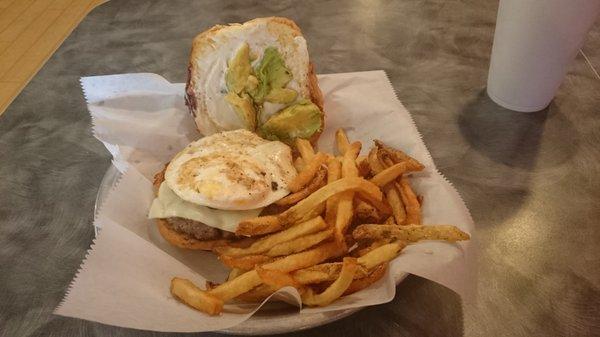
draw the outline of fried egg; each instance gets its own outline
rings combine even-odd
[[[169,188],[182,199],[189,202],[222,210],[248,210],[266,206],[282,198],[289,193],[288,184],[297,174],[292,162],[292,156],[290,147],[281,142],[264,140],[252,132],[240,129],[218,133],[203,138],[190,144],[171,161],[165,172],[165,181]]]

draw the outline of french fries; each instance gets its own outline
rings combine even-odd
[[[407,177],[403,176],[400,180],[400,184],[396,184],[396,188],[400,191],[400,194],[406,210],[406,224],[421,225],[421,207],[419,202],[408,181]]]
[[[439,240],[451,242],[470,240],[470,235],[451,225],[440,225],[424,226],[414,225],[400,226],[390,225],[364,224],[355,228],[352,234],[354,238],[358,240],[369,239],[387,239],[400,240],[412,243],[424,240]]]
[[[308,140],[300,138],[297,138],[295,144],[297,149],[301,156],[301,157],[305,163],[309,163],[313,158],[315,154],[314,150],[311,144]]]
[[[335,134],[336,148],[337,146],[338,153],[343,155],[346,152],[350,145],[348,138],[344,130],[342,129],[338,129]]]
[[[302,302],[307,305],[312,306],[325,306],[336,300],[337,298],[341,297],[352,282],[358,266],[356,259],[348,257],[345,257],[343,261],[343,266],[338,278],[324,291],[320,294],[316,294],[309,288],[302,296]]]
[[[329,238],[333,235],[333,230],[325,230],[323,231],[308,235],[299,237],[295,239],[275,245],[269,250],[264,254],[268,256],[273,257],[288,255],[306,250],[307,249],[316,245]]]
[[[469,235],[456,227],[447,225],[422,226],[421,200],[412,189],[407,173],[423,170],[423,165],[412,157],[377,140],[366,156],[359,156],[362,146],[361,142],[350,142],[344,130],[340,129],[334,134],[338,156],[316,151],[308,141],[299,139],[294,142],[299,155],[293,162],[299,173],[287,187],[292,193],[263,210],[265,215],[240,222],[235,233],[248,238],[225,243],[213,249],[223,264],[232,268],[226,281],[220,285],[208,282],[204,291],[188,280],[174,278],[171,283],[171,294],[191,307],[211,315],[222,313],[224,303],[232,300],[261,302],[282,287],[291,286],[297,289],[305,306],[326,306],[341,297],[365,289],[383,277],[390,263],[406,246],[424,240],[441,240],[452,242],[470,239]]]
[[[221,312],[224,304],[224,301],[200,289],[189,280],[176,277],[171,280],[170,292],[174,295],[173,296],[179,299],[186,304],[196,309],[211,315],[216,315]]]
[[[309,183],[313,178],[322,165],[325,164],[328,159],[327,155],[321,152],[319,152],[311,158],[309,162],[304,161],[306,163],[303,169],[288,185],[288,189],[292,192],[297,192]]]
[[[240,256],[264,253],[278,244],[289,241],[304,235],[313,233],[325,229],[327,225],[320,216],[317,217],[275,234],[259,239],[247,248],[221,247],[215,249],[220,255]]]

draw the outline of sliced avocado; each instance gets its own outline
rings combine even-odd
[[[245,87],[252,70],[250,63],[250,54],[249,45],[244,42],[232,59],[228,60],[228,68],[226,72],[226,83],[228,91],[239,95]]]
[[[238,115],[245,123],[248,130],[254,131],[256,128],[257,120],[257,116],[252,99],[248,94],[244,92],[240,95],[230,92],[224,98],[233,106],[235,111]]]
[[[277,88],[271,90],[265,97],[265,101],[269,102],[274,103],[286,104],[291,103],[296,100],[297,94],[295,90],[284,88]]]
[[[295,138],[303,138],[307,139],[317,132],[322,129],[322,113],[316,105],[309,101],[305,100],[285,108],[280,111],[271,117],[259,128],[258,132],[263,138],[271,140],[279,140],[289,144],[293,142]]]
[[[259,84],[256,90],[252,92],[250,92],[253,97],[255,102],[262,103],[269,92],[273,89],[283,88],[292,78],[291,72],[288,70],[282,57],[275,47],[269,47],[265,49],[262,59],[255,71],[256,76],[259,82]]]

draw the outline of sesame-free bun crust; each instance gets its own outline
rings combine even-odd
[[[247,31],[266,28],[269,34],[275,37],[280,48],[290,51],[294,49],[289,46],[294,44],[294,38],[303,36],[301,31],[294,21],[281,17],[267,17],[254,19],[243,24],[217,25],[198,35],[193,42],[188,69],[188,78],[186,86],[186,102],[200,132],[204,135],[209,135],[216,132],[224,131],[228,128],[234,129],[241,127],[232,126],[223,121],[228,117],[219,118],[220,111],[210,111],[215,109],[210,97],[211,94],[207,93],[207,84],[212,91],[215,85],[209,85],[207,77],[208,69],[202,69],[205,60],[215,56],[222,44],[227,42],[230,36]],[[300,64],[295,61],[303,58],[291,53],[282,52],[287,64],[291,62],[291,70],[298,85],[298,91],[302,96],[311,100],[323,113],[323,98],[312,63],[308,62]],[[321,131],[311,137],[310,141],[315,144],[319,138]],[[324,114],[322,114],[322,125],[324,125]]]

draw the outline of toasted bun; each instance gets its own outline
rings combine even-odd
[[[323,99],[313,67],[309,60],[306,43],[298,26],[290,19],[278,17],[257,18],[242,24],[218,25],[198,35],[193,42],[188,70],[188,78],[186,88],[186,102],[200,132],[204,135],[208,135],[222,131],[244,128],[243,123],[224,99],[224,75],[228,60],[239,47],[242,42],[247,42],[252,52],[261,53],[257,55],[259,60],[265,48],[269,46],[276,46],[284,59],[293,76],[294,88],[302,97],[309,99],[323,111]],[[310,141],[315,144],[321,132],[311,137]],[[322,126],[325,117],[322,115]]]

